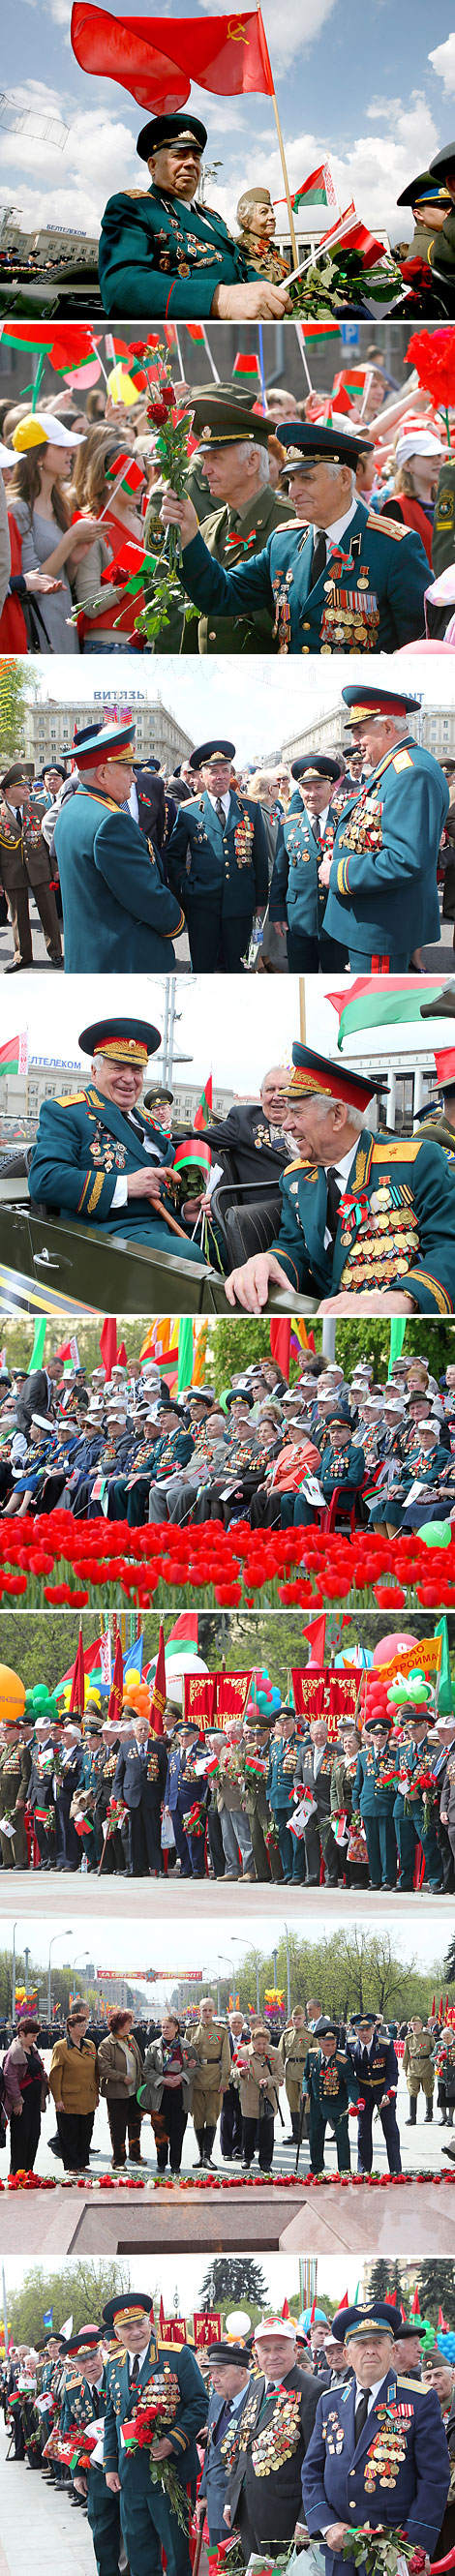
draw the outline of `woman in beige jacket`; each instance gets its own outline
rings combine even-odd
[[[83,2005],[77,2005],[67,2014],[66,2035],[57,2041],[54,2047],[49,2075],[50,2088],[56,2106],[58,2135],[63,2164],[67,2170],[78,2172],[88,2167],[94,2116],[99,2097],[96,2047],[86,2036],[89,2014]]]
[[[241,2043],[231,2069],[232,2078],[238,2080],[242,2120],[243,2165],[249,2168],[254,2157],[256,2129],[259,2122],[259,2164],[261,2170],[271,2171],[274,2146],[274,2121],[279,2099],[279,2089],[283,2081],[283,2069],[279,2049],[271,2042],[266,2025],[257,2023],[253,2026],[251,2040],[245,2048]]]
[[[193,2095],[193,2121],[199,2152],[199,2165],[213,2167],[213,2146],[224,2093],[228,2088],[231,2076],[231,2060],[227,2026],[216,2019],[212,1997],[205,1997],[201,2004],[200,2019],[192,2040],[196,2064]]]
[[[143,2060],[138,2043],[133,2035],[133,2013],[114,2007],[109,2013],[109,2036],[102,2040],[98,2050],[98,2065],[101,2096],[106,2099],[112,2147],[112,2162],[114,2166],[125,2165],[127,2136],[129,2158],[136,2164],[141,2164],[141,2109],[137,2098],[138,2088],[143,2076]]]

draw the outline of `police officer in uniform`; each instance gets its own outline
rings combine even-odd
[[[41,813],[30,797],[30,781],[25,763],[15,763],[4,772],[0,782],[0,885],[7,897],[9,918],[13,933],[14,957],[4,971],[9,974],[34,966],[29,909],[29,895],[32,891],[42,926],[49,965],[62,967],[62,948],[55,896],[51,888],[52,865],[41,830]]]
[[[92,1079],[82,1091],[43,1102],[29,1174],[30,1195],[86,1224],[92,1221],[107,1234],[126,1236],[160,1250],[173,1251],[176,1233],[183,1238],[184,1258],[205,1268],[204,1256],[173,1216],[173,1201],[162,1175],[174,1162],[174,1148],[141,1103],[143,1077],[149,1056],[160,1044],[160,1033],[149,1023],[112,1014],[81,1032],[79,1044],[92,1058]],[[166,1209],[172,1219],[166,1223]]]
[[[284,937],[287,931],[287,959],[289,972],[345,971],[347,963],[346,942],[344,947],[326,937],[324,924],[327,896],[320,875],[322,862],[332,851],[339,818],[330,801],[330,788],[342,774],[337,757],[311,753],[291,764],[291,774],[296,783],[286,814],[279,825],[270,896],[270,918]]]
[[[166,2554],[168,2576],[190,2576],[189,2535],[169,2506],[164,2485],[152,2482],[147,2448],[130,2453],[121,2441],[122,2430],[136,2413],[140,2402],[158,2403],[166,2419],[167,2432],[153,2442],[153,2459],[169,2458],[182,2482],[182,2508],[186,2497],[189,2511],[194,2504],[198,2469],[196,2439],[207,2418],[208,2400],[195,2356],[188,2345],[170,2347],[158,2340],[152,2321],[153,2299],[143,2292],[117,2293],[103,2309],[103,2321],[118,2348],[106,2366],[106,2401],[104,2443],[104,2465],[108,2491],[119,2496],[123,2538],[131,2576],[161,2576],[163,2549]]]
[[[128,803],[133,781],[134,724],[109,721],[76,728],[73,745],[74,764],[79,777],[76,790],[62,805],[57,816],[54,838],[62,895],[65,938],[65,971],[71,974],[86,973],[88,959],[94,973],[170,972],[175,962],[173,940],[183,929],[183,915],[165,880],[161,852],[150,833],[145,834],[134,819]]]
[[[401,524],[371,513],[355,494],[354,476],[360,455],[370,450],[371,441],[356,433],[294,421],[280,426],[280,440],[287,453],[281,481],[292,479],[292,497],[298,523],[270,536],[264,548],[230,573],[210,560],[191,503],[168,490],[162,502],[162,520],[180,527],[183,551],[182,576],[185,588],[201,612],[254,616],[265,607],[274,614],[272,646],[279,653],[393,652],[425,633],[424,598],[428,583],[428,561],[420,538]]]
[[[449,789],[438,761],[417,743],[407,726],[407,716],[417,708],[415,699],[377,687],[347,686],[342,693],[356,737],[373,766],[360,794],[346,801],[339,820],[330,868],[323,865],[322,875],[329,887],[324,926],[330,935],[346,940],[351,969],[356,973],[406,971],[415,948],[440,939],[437,867],[440,841],[449,805]]]
[[[308,2051],[304,2067],[303,2086],[309,2110],[310,2167],[314,2174],[324,2171],[325,2136],[327,2125],[333,2129],[336,2143],[338,2172],[350,2172],[349,2103],[357,2100],[358,2088],[346,2048],[340,2044],[341,2036],[339,2023],[323,2015],[316,2023],[313,2038],[319,2044]]]
[[[376,1299],[379,1313],[384,1290],[389,1311],[451,1314],[454,1310],[455,1184],[441,1148],[428,1142],[374,1134],[349,1118],[349,1108],[364,1109],[378,1085],[296,1043],[292,1049],[294,1071],[289,1078],[290,1128],[300,1151],[286,1169],[281,1185],[282,1214],[279,1232],[270,1251],[253,1256],[225,1281],[227,1300],[257,1314],[266,1303],[269,1281],[321,1296],[324,1310],[349,1313],[358,1296]],[[319,1104],[327,1096],[327,1115],[320,1116]]]
[[[106,2375],[101,2327],[88,2325],[72,2338],[65,2349],[75,2364],[75,2375],[67,2381],[65,2402],[71,2427],[75,2427],[83,2440],[83,2432],[104,2417],[106,2402]],[[87,2517],[93,2540],[98,2576],[118,2576],[121,2541],[121,2529],[118,2495],[108,2488],[102,2465],[90,2461],[85,2468],[77,2463],[72,2475],[75,2497],[83,2503],[87,2499]]]
[[[193,970],[209,973],[222,964],[226,973],[242,973],[255,915],[265,913],[268,895],[268,866],[265,827],[260,807],[230,784],[235,745],[214,739],[201,744],[191,755],[189,767],[202,773],[202,791],[179,810],[167,851],[168,876],[185,908]]]
[[[258,278],[216,210],[195,201],[208,131],[188,108],[184,114],[163,114],[148,121],[139,134],[136,151],[150,173],[151,187],[126,189],[109,199],[102,219],[99,255],[99,279],[105,313],[177,320],[197,318],[238,319],[280,319],[288,308],[286,288]]]
[[[396,1758],[390,1740],[393,1730],[393,1721],[385,1717],[371,1717],[365,1720],[352,1793],[353,1810],[359,1809],[366,1837],[371,1888],[393,1889],[396,1882],[396,1841],[393,1816],[396,1787]],[[389,1786],[389,1774],[393,1777]]]
[[[375,2301],[368,2306],[344,2307],[332,2319],[331,2334],[343,2351],[351,2376],[340,2385],[334,2384],[320,2396],[315,2427],[302,2468],[302,2492],[306,2529],[323,2548],[326,2576],[354,2576],[354,2562],[343,2553],[351,2528],[369,2528],[405,2532],[412,2548],[424,2549],[428,2562],[434,2557],[450,2481],[450,2462],[439,2399],[395,2367],[394,2346],[400,2335],[400,2311],[386,2303]]]
[[[372,2123],[374,2111],[378,2110],[386,2145],[389,2171],[394,2174],[401,2172],[400,2140],[395,2104],[398,2081],[398,2064],[393,2044],[378,2017],[365,2010],[351,2016],[350,2029],[358,2035],[347,2039],[347,2052],[357,2083],[357,2093],[363,2103],[358,2122],[358,2171],[367,2173],[372,2171],[373,2157]]]

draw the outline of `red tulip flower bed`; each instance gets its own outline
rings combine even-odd
[[[182,2191],[187,2192],[238,2192],[268,2190],[307,2191],[310,2186],[313,2190],[398,2189],[414,2185],[455,2186],[455,2164],[451,2170],[438,2173],[428,2169],[394,2175],[373,2172],[369,2175],[329,2173],[286,2174],[277,2172],[229,2176],[189,2174],[175,2177],[164,2174],[151,2175],[147,2182],[143,2177],[106,2174],[95,2178],[84,2172],[77,2178],[67,2175],[46,2177],[24,2169],[0,2182],[0,2193],[37,2190],[48,2191],[61,2189],[100,2193],[117,2190],[128,2192]]]
[[[448,1548],[430,1547],[412,1533],[387,1542],[378,1535],[361,1530],[349,1539],[313,1528],[281,1532],[251,1530],[247,1521],[237,1521],[229,1531],[216,1522],[181,1529],[170,1523],[133,1530],[125,1523],[77,1522],[69,1512],[57,1509],[50,1515],[0,1523],[0,1603],[19,1600],[26,1607],[73,1608],[123,1605],[160,1609],[181,1606],[255,1607],[259,1599],[268,1607],[303,1607],[306,1611],[339,1603],[399,1612],[406,1606],[441,1609],[455,1604],[455,1528]]]

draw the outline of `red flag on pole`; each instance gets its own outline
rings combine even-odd
[[[120,1719],[123,1700],[123,1660],[120,1636],[118,1633],[116,1642],[113,1674],[108,1707],[108,1721],[110,1725],[115,1725]]]
[[[436,2013],[436,2002],[435,1995],[433,1995],[432,2005],[431,2010],[431,2018],[434,2018]]]
[[[82,1625],[79,1629],[78,1644],[72,1679],[69,1709],[69,1714],[77,1713],[83,1716],[84,1708],[84,1658]]]
[[[291,1319],[273,1319],[270,1323],[270,1349],[272,1358],[280,1368],[288,1384],[289,1382],[291,1347]]]
[[[319,1619],[314,1619],[310,1625],[302,1630],[303,1637],[311,1644],[311,1662],[324,1667],[325,1648],[326,1614]]]
[[[106,1372],[106,1379],[110,1380],[117,1357],[117,1328],[116,1319],[112,1317],[105,1317],[103,1324],[99,1344],[101,1355]]]
[[[194,1128],[198,1133],[205,1128],[213,1114],[213,1080],[211,1072],[204,1086],[194,1117]]]
[[[340,2310],[346,2308],[349,2303],[347,2290],[338,2304]]]
[[[447,2323],[444,2317],[443,2309],[440,2307],[438,2312],[437,2325],[436,2331],[446,2333],[448,2330]]]
[[[152,1730],[156,1735],[163,1736],[163,1716],[166,1694],[165,1651],[164,1630],[160,1623],[159,1644],[152,1695],[150,1713],[150,1722]]]
[[[192,81],[218,95],[229,96],[258,92],[274,96],[274,84],[260,8],[240,15],[177,19],[147,17],[113,16],[109,11],[74,0],[71,19],[71,45],[78,63],[86,72],[116,81],[150,113],[179,111],[188,99]]]
[[[164,2339],[165,2319],[165,2315],[162,2295],[160,2299],[159,2316],[159,2334],[161,2339]]]
[[[170,1632],[169,1639],[169,1644],[178,1638],[184,1639],[189,1643],[193,1643],[198,1651],[198,1613],[185,1612],[179,1615]]]
[[[290,2311],[289,2304],[287,2298],[285,2298],[282,2307],[281,2315],[283,2319],[288,2319],[290,2315]]]
[[[419,2291],[416,2285],[411,2306],[411,2315],[415,2317],[420,2317],[420,2302]]]

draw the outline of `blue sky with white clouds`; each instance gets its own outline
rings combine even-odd
[[[386,225],[394,238],[409,226],[396,213],[396,198],[404,184],[455,131],[455,37],[443,4],[431,16],[423,0],[410,0],[399,10],[393,0],[371,0],[367,19],[363,0],[283,0],[264,0],[264,17],[293,187],[329,153],[342,206],[354,198],[360,215],[372,225]],[[0,126],[0,206],[12,202],[22,209],[24,225],[54,221],[97,234],[104,203],[116,187],[133,185],[139,178],[134,142],[143,116],[132,100],[114,82],[96,82],[79,69],[70,50],[70,0],[4,0],[2,82],[23,130]],[[191,102],[209,126],[209,160],[222,162],[208,195],[230,222],[245,179],[265,178],[277,198],[283,190],[273,114],[266,97],[221,101],[193,88]],[[195,0],[178,0],[178,15],[195,15]],[[111,0],[112,14],[121,15],[118,0]]]

